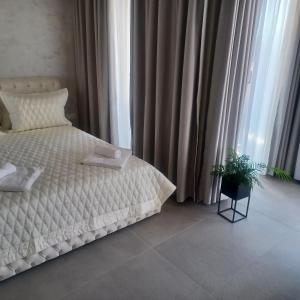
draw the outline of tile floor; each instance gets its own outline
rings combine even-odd
[[[163,208],[162,213],[113,234],[75,251],[0,283],[0,300],[17,299],[59,299],[63,300],[90,299],[249,299],[300,299],[300,184],[279,182],[271,178],[263,179],[264,189],[256,188],[253,194],[248,219],[235,224],[231,224],[216,214],[216,206],[210,207],[188,203],[181,205],[169,200]]]

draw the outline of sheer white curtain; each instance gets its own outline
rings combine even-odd
[[[109,13],[108,17],[109,37],[109,61],[110,65],[109,88],[111,103],[111,115],[112,139],[112,143],[120,147],[131,148],[130,108],[129,99],[130,66],[130,0],[109,0],[108,5]]]
[[[290,78],[296,50],[295,45],[299,23],[299,17],[300,1],[296,0],[263,0],[262,11],[257,26],[252,55],[250,71],[247,90],[243,109],[240,121],[240,127],[237,147],[239,152],[245,153],[251,156],[254,161],[267,163],[269,157],[272,134],[276,115],[279,105],[283,105],[287,101]]]

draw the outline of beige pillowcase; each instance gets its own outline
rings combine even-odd
[[[18,131],[28,130],[72,124],[65,118],[64,108],[67,101],[68,95],[67,89],[62,89],[56,91],[43,93],[29,94],[23,94],[11,92],[0,92],[0,96],[2,103],[9,115],[9,119],[11,123],[11,129]],[[7,119],[4,118],[4,125],[1,126],[7,130]],[[3,116],[5,116],[5,110],[2,116],[2,123],[3,121]]]

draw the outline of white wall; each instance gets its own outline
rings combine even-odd
[[[67,107],[67,111],[72,112],[76,112],[75,81],[73,26],[73,0],[0,0],[0,77],[43,76],[57,76],[61,78],[63,83],[70,91],[70,99]]]

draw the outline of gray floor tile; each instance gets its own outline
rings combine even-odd
[[[300,277],[300,270],[293,269],[284,264],[279,264],[277,260],[267,259],[268,253],[258,259],[255,263],[241,271],[228,281],[225,285],[218,287],[218,288],[213,295],[218,299],[243,299],[247,294],[248,299],[299,299],[300,295],[299,279]]]
[[[144,242],[126,229],[110,235],[84,247],[56,259],[48,262],[29,271],[7,280],[0,284],[0,291],[1,299],[56,299],[69,291],[110,270],[127,261],[148,248]]]
[[[150,250],[136,257],[130,261],[116,269],[106,274],[95,279],[82,288],[74,291],[63,298],[64,300],[71,299],[73,300],[80,299],[157,299],[184,299],[184,297],[197,288],[196,283],[175,267],[163,258],[154,252]]]
[[[282,238],[289,234],[295,232],[285,225],[281,223],[275,221],[261,214],[254,211],[250,211],[248,219],[241,222],[235,226],[233,226],[233,230],[231,234],[228,238],[233,240],[232,241],[238,251],[242,251],[244,255],[246,254],[250,257],[254,257],[262,255],[267,251],[278,244]]]
[[[300,269],[300,256],[299,252],[300,246],[300,233],[296,231],[295,232],[291,232],[284,237],[281,241],[280,243],[279,243],[267,253],[264,255],[264,259],[267,261],[271,260],[274,264],[275,263],[280,266],[281,265],[286,265],[297,270]]]
[[[223,284],[226,279],[239,271],[243,266],[247,265],[250,261],[248,257],[242,255],[236,251],[233,252],[223,245],[227,243],[226,236],[233,229],[231,224],[219,218],[213,219],[214,218],[198,223],[175,237],[156,247],[156,250],[167,259],[180,268],[209,292],[212,292],[218,285]]]
[[[189,275],[210,292],[214,291],[218,286],[226,282],[228,279],[279,243],[279,237],[283,237],[290,229],[283,225],[275,222],[262,215],[253,212],[251,218],[240,223],[232,224],[222,219],[216,215],[199,222],[188,228],[188,229],[156,247],[156,250]]]
[[[300,196],[300,184],[292,182],[288,183],[279,181],[279,180],[269,177],[267,178],[262,178],[263,188],[257,187],[254,190],[252,200],[252,208],[257,211],[275,220],[285,224],[299,231],[300,231],[299,213],[300,209],[300,205],[299,200]]]
[[[154,246],[159,244],[185,229],[198,221],[198,220],[207,218],[211,213],[209,210],[205,210],[205,207],[201,205],[195,205],[187,207],[183,205],[182,206],[174,204],[171,202],[165,204],[163,208],[162,213],[154,216],[150,218],[133,225],[129,229],[131,230],[150,245]],[[195,211],[192,210],[194,206]],[[179,212],[182,210],[182,213]]]

